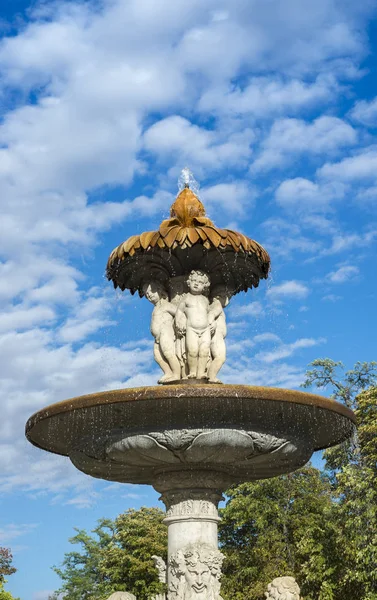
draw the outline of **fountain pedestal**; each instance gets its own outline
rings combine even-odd
[[[198,593],[217,597],[220,587],[220,583],[222,556],[218,549],[218,524],[220,520],[217,508],[222,495],[219,490],[207,488],[203,489],[190,487],[170,489],[174,482],[174,479],[162,486],[170,488],[162,494],[161,499],[166,507],[166,517],[164,521],[168,528],[168,558],[166,578],[169,600],[178,599],[183,599],[188,586]],[[214,560],[218,566],[213,573],[213,564]],[[186,485],[191,486],[195,482],[188,480]]]

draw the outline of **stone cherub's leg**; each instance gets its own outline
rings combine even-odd
[[[187,359],[189,370],[188,378],[197,378],[198,365],[199,347],[199,337],[197,333],[191,328],[187,328],[186,333],[186,347]]]
[[[161,332],[159,341],[160,349],[161,353],[168,364],[170,369],[170,376],[164,377],[164,381],[170,381],[179,380],[181,377],[181,366],[176,354],[175,340],[175,336],[174,332],[173,327],[169,327],[168,328],[166,324],[164,330]]]
[[[222,383],[217,377],[218,373],[225,362],[226,358],[226,346],[224,338],[221,334],[216,333],[212,339],[211,348],[212,360],[209,367],[208,372],[209,381],[212,383]]]
[[[206,372],[210,350],[211,340],[211,334],[208,328],[202,335],[199,341],[199,352],[197,372],[197,378],[200,379],[206,378]]]
[[[154,358],[157,363],[160,367],[164,373],[164,375],[159,379],[158,383],[163,383],[168,380],[172,377],[172,372],[168,363],[163,356],[161,352],[160,345],[159,343],[155,342],[154,347]]]

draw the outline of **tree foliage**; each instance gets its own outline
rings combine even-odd
[[[16,568],[12,565],[13,557],[10,549],[4,547],[0,547],[0,583],[4,583],[5,577],[10,575],[16,572]]]
[[[16,568],[12,565],[13,557],[10,549],[4,547],[0,547],[0,600],[16,600],[12,595],[12,594],[4,589],[4,586],[6,582],[6,576],[11,575],[16,572]]]
[[[94,536],[81,530],[69,541],[80,546],[80,550],[67,553],[61,567],[54,567],[55,572],[61,577],[63,584],[59,592],[63,593],[65,600],[103,600],[116,591],[127,591],[136,595],[139,600],[145,600],[162,591],[162,585],[159,581],[151,556],[155,554],[166,558],[167,538],[166,526],[162,522],[164,514],[159,508],[143,508],[139,510],[130,509],[113,520],[103,519],[93,531]]]
[[[0,582],[0,600],[20,600],[15,598],[14,597],[10,592],[9,592],[4,589],[4,586],[5,580],[3,584],[3,582]]]
[[[334,398],[342,401],[356,412],[357,424],[357,433],[354,438],[334,448],[329,449],[324,453],[327,474],[331,482],[334,499],[331,516],[336,536],[336,552],[333,558],[334,578],[336,587],[335,600],[351,600],[355,597],[359,600],[377,600],[377,437],[377,363],[358,363],[340,379],[339,371],[344,369],[343,365],[328,359],[318,359],[310,365],[315,368],[308,371],[304,387],[314,385],[320,388],[331,386]]]
[[[331,561],[334,539],[333,527],[329,517],[332,503],[330,485],[318,470],[309,465],[305,468],[288,475],[241,485],[228,490],[228,502],[222,513],[223,520],[220,526],[220,542],[226,558],[224,565],[223,594],[225,598],[258,600],[262,598],[269,582],[277,576],[290,575],[296,577],[305,593],[305,600],[328,600],[323,590],[332,573]]]

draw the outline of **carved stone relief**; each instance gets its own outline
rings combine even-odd
[[[216,496],[216,504],[205,500],[195,500],[190,498],[172,505],[167,509],[166,516],[167,518],[180,517],[191,517],[199,519],[211,517],[217,520],[218,518],[217,506],[218,502],[218,496]],[[165,496],[161,499],[168,505],[168,501]]]
[[[287,576],[275,578],[272,582],[268,584],[267,592],[265,592],[266,600],[300,600],[300,589],[297,583],[293,577]]]
[[[169,600],[221,600],[220,589],[221,568],[224,556],[218,551],[216,547],[206,543],[197,543],[188,545],[171,556],[169,562],[169,587],[168,596]]]
[[[152,559],[154,560],[155,566],[158,572],[158,577],[160,582],[165,583],[167,582],[167,579],[166,564],[162,557],[160,557],[156,555],[152,555]]]
[[[128,592],[123,591],[119,591],[114,593],[107,599],[110,600],[136,600],[136,596]]]
[[[114,438],[106,442],[101,438],[80,439],[76,449],[72,449],[69,456],[75,466],[81,470],[93,476],[116,481],[131,481],[135,483],[151,482],[157,491],[163,493],[170,490],[199,488],[223,491],[233,483],[277,475],[300,467],[308,461],[313,450],[308,439],[287,439],[259,432],[223,428],[217,429],[167,430],[136,435],[126,435],[119,440],[119,433],[114,433]]]
[[[139,435],[131,435],[109,444],[106,450],[107,456],[113,460],[133,465],[151,465],[198,464],[218,464],[222,466],[235,463],[242,464],[261,454],[269,454],[283,448],[289,444],[288,440],[267,434],[231,429],[219,429],[207,430],[194,429],[190,430],[168,430]]]

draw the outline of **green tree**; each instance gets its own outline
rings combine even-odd
[[[0,600],[20,600],[15,598],[14,597],[10,592],[9,592],[4,589],[4,586],[5,580],[3,584],[3,582],[0,582]]]
[[[143,508],[139,510],[130,509],[113,520],[103,519],[93,531],[94,537],[81,530],[69,541],[80,546],[80,550],[67,553],[61,567],[54,567],[55,572],[61,577],[64,585],[57,591],[64,594],[65,600],[103,600],[116,591],[128,591],[135,594],[139,600],[146,600],[151,596],[162,591],[164,585],[159,582],[151,555],[155,554],[166,558],[167,550],[167,531],[163,521],[164,513],[159,508]]]
[[[310,365],[315,368],[308,371],[304,387],[315,386],[320,388],[331,387],[333,398],[340,400],[355,411],[357,422],[357,434],[353,439],[325,452],[326,470],[332,485],[334,500],[331,518],[336,530],[336,550],[333,564],[336,587],[335,600],[377,600],[377,579],[376,575],[377,555],[377,444],[376,440],[377,424],[377,363],[356,363],[355,368],[344,373],[342,379],[340,371],[344,370],[344,366],[329,359],[318,359]]]
[[[371,387],[370,389],[359,394],[357,398],[357,404],[355,407],[355,411],[357,419],[358,429],[358,436],[361,456],[365,465],[371,469],[377,479],[377,387]]]
[[[307,370],[303,388],[316,387],[322,389],[330,388],[331,392],[330,397],[344,404],[357,413],[358,409],[358,395],[363,391],[377,384],[377,362],[357,362],[352,370],[344,371],[343,362],[336,362],[328,358],[314,360],[310,365],[311,369]],[[327,450],[324,455],[328,472],[333,474],[350,463],[359,464],[361,459],[358,435],[354,437],[335,447]],[[357,425],[360,429],[360,421]]]
[[[10,549],[4,547],[0,547],[0,583],[4,583],[5,577],[10,575],[16,572],[16,568],[12,565],[13,557]]]
[[[11,575],[16,572],[16,568],[12,565],[13,557],[11,552],[9,548],[0,547],[0,600],[17,600],[12,595],[12,594],[4,589],[4,586],[6,582],[6,576]]]
[[[292,575],[299,581],[306,600],[331,600],[332,578],[331,556],[334,550],[335,535],[330,518],[332,504],[330,484],[317,469],[309,465],[291,474],[240,485],[227,491],[228,501],[222,512],[222,522],[220,526],[220,544],[226,557],[222,590],[223,597],[235,600],[245,599],[256,600],[263,598],[267,585],[273,578],[283,575]]]

